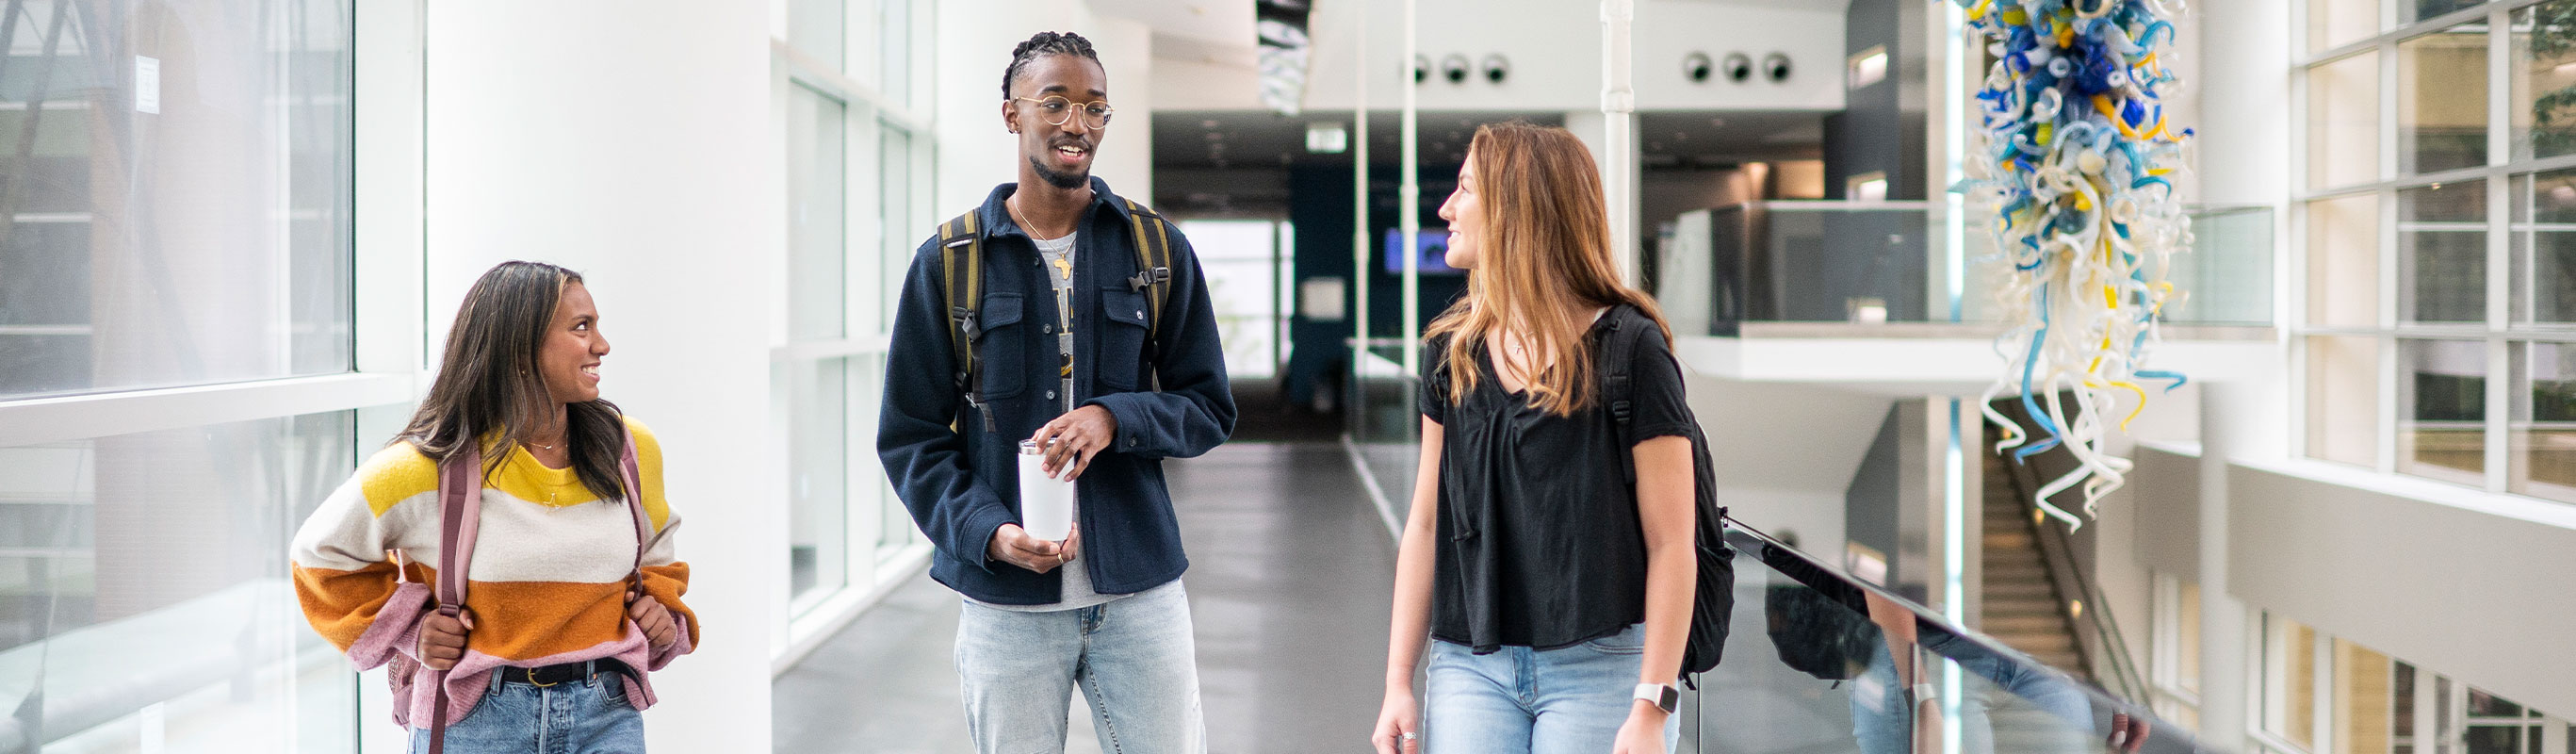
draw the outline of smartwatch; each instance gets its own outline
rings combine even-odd
[[[1667,714],[1672,714],[1678,709],[1679,691],[1669,684],[1648,684],[1636,685],[1634,692],[1634,699],[1648,701]]]

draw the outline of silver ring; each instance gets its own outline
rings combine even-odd
[[[1411,741],[1417,739],[1418,734],[1413,732],[1403,732],[1399,734],[1402,740]]]

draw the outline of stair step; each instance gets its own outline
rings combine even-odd
[[[1995,614],[1990,610],[1981,625],[1984,630],[1998,634],[2024,632],[2064,632],[2066,628],[2065,618],[2053,612],[2012,614]]]

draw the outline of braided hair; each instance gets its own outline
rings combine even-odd
[[[1011,97],[1011,84],[1025,65],[1039,57],[1051,55],[1071,55],[1089,59],[1097,63],[1098,58],[1090,41],[1076,33],[1039,32],[1015,47],[1002,83],[1002,90],[1006,100]]]

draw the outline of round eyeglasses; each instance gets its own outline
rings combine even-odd
[[[1061,96],[1051,96],[1041,99],[1022,97],[1014,97],[1014,101],[1035,102],[1038,106],[1042,117],[1049,125],[1062,126],[1073,118],[1076,107],[1070,100]],[[1095,101],[1081,105],[1079,109],[1085,126],[1092,129],[1106,128],[1114,113],[1114,108],[1103,101]]]

